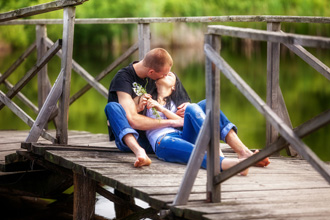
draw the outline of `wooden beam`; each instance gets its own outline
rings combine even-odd
[[[301,46],[300,45],[284,44],[287,47],[297,55],[301,58],[312,67],[317,71],[320,73],[329,80],[330,80],[330,68],[327,66],[317,58]]]
[[[68,123],[69,111],[70,91],[71,79],[72,63],[73,43],[74,31],[75,9],[74,7],[66,7],[63,11],[63,44],[62,53],[63,51],[61,62],[61,69],[64,71],[63,76],[63,88],[61,96],[59,102],[59,123],[56,129],[56,137],[60,144],[68,144]]]
[[[150,23],[201,23],[224,22],[272,22],[305,23],[323,23],[325,24],[330,23],[330,17],[308,16],[269,16],[265,15],[257,16],[253,15],[249,16],[241,15],[236,16],[206,16],[184,17],[155,17],[147,18],[149,17],[141,18],[88,18],[76,19],[76,24],[127,24]],[[25,20],[17,20],[4,22],[0,23],[0,25],[19,25],[56,24],[63,24],[63,19],[27,19]]]
[[[205,64],[206,97],[206,110],[211,112],[210,134],[211,138],[210,142],[208,146],[207,155],[207,202],[221,202],[220,193],[221,189],[219,184],[214,184],[214,176],[220,173],[219,145],[220,139],[220,129],[219,125],[220,117],[219,119],[220,111],[220,72],[218,68],[214,65],[208,57],[206,57]],[[219,36],[215,35],[205,35],[205,43],[212,45],[212,46],[217,53],[220,53],[220,41]]]
[[[34,124],[34,120],[27,114],[18,106],[11,100],[0,90],[0,101],[3,103],[16,115],[25,123],[30,127],[32,127]],[[55,138],[53,137],[43,129],[42,129],[40,133],[41,136],[47,140],[51,141],[53,143],[55,142]]]
[[[41,109],[36,119],[36,121],[33,125],[30,131],[28,136],[25,141],[26,142],[28,143],[37,142],[44,127],[48,121],[49,118],[51,114],[56,107],[57,102],[59,98],[62,93],[62,86],[63,80],[64,70],[62,69],[49,94],[46,99],[44,104]]]
[[[118,66],[124,61],[131,55],[136,51],[138,50],[138,46],[139,44],[138,42],[133,45],[123,54],[107,67],[98,75],[95,78],[95,80],[99,81],[102,79]],[[92,86],[88,84],[87,84],[80,90],[72,96],[71,95],[70,101],[70,105],[76,100],[88,91]]]
[[[309,47],[330,48],[330,38],[310,36],[306,35],[290,34],[289,33],[285,34],[277,32],[272,32],[247,28],[242,28],[232,27],[220,25],[209,25],[208,28],[208,34],[214,34],[241,38],[245,38],[254,40],[263,41],[274,42],[286,44],[295,44]]]
[[[265,116],[266,120],[270,121],[283,138],[285,138],[297,152],[313,166],[315,170],[319,172],[329,183],[330,181],[330,170],[326,166],[309,147],[304,144],[300,138],[285,124],[283,120],[276,115],[271,109],[244,81],[226,62],[220,55],[215,52],[210,45],[205,45],[204,50],[206,54],[217,66],[230,81],[234,85],[238,88],[241,93],[251,102],[259,112]]]
[[[142,60],[148,51],[150,51],[150,42],[151,38],[150,25],[149,23],[139,23],[138,26],[138,33],[139,51],[139,60]]]
[[[0,84],[11,75],[12,72],[28,57],[36,48],[36,41],[29,46],[29,47],[14,63],[8,68],[0,78]]]
[[[16,95],[18,99],[19,99],[26,105],[31,109],[32,109],[35,114],[38,114],[39,110],[38,107],[33,104],[25,95],[20,92],[19,91]],[[11,90],[13,87],[13,85],[9,82],[6,80],[4,80],[3,84],[8,88],[6,89]],[[0,78],[2,76],[1,72],[0,74]]]
[[[95,211],[96,189],[96,182],[93,180],[87,177],[77,173],[74,173],[73,177],[74,183],[74,202],[73,219],[76,220],[85,220],[94,219],[95,215]]]
[[[223,172],[215,177],[215,182],[219,184],[227,180],[231,177],[251,166],[257,162],[263,159],[284,148],[288,143],[283,137],[279,137],[276,141],[263,150],[256,154],[250,157],[238,164]],[[301,139],[306,136],[320,128],[330,123],[330,109],[326,111],[295,128],[294,131]]]
[[[211,136],[209,127],[211,123],[210,120],[210,111],[206,111],[206,117],[204,122],[197,138],[196,143],[187,165],[184,176],[181,183],[177,194],[176,195],[172,205],[174,206],[181,205],[186,205],[188,201],[190,194],[196,178],[206,152],[208,143],[210,142]]]
[[[58,1],[54,1],[47,3],[23,8],[0,14],[0,22],[2,22],[12,20],[19,18],[22,18],[34,15],[40,14],[57,10],[62,9],[65,7],[69,6],[73,6],[77,5],[82,4],[88,0],[56,0]]]
[[[51,49],[49,49],[45,55],[42,60],[41,60],[26,74],[24,76],[11,90],[7,92],[6,96],[9,98],[12,98],[26,85],[38,72],[57,52],[61,47],[61,40],[59,40],[58,39]],[[4,106],[4,105],[0,103],[0,111]]]

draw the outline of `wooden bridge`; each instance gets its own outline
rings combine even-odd
[[[94,217],[95,191],[113,201],[119,207],[137,212],[130,216],[136,219],[140,215],[156,218],[191,219],[229,219],[270,218],[307,219],[311,218],[324,219],[329,216],[330,185],[330,167],[322,161],[302,142],[301,138],[328,124],[330,120],[330,109],[294,129],[292,127],[279,84],[279,69],[280,43],[286,46],[330,81],[330,68],[302,47],[315,47],[330,48],[330,38],[281,33],[280,22],[330,23],[330,18],[313,17],[263,16],[237,16],[182,18],[85,19],[75,19],[75,5],[84,4],[85,0],[59,1],[49,3],[0,14],[0,25],[18,25],[23,24],[36,25],[36,40],[0,78],[0,83],[4,83],[8,89],[7,94],[0,90],[0,109],[6,106],[31,127],[31,131],[1,131],[1,165],[2,171],[0,179],[3,186],[14,176],[29,173],[38,184],[48,183],[49,187],[41,192],[27,184],[11,185],[11,187],[1,187],[1,192],[42,197],[56,198],[64,189],[73,184],[74,190],[73,215],[75,219],[90,219]],[[107,98],[107,90],[98,82],[131,54],[138,50],[140,59],[150,48],[150,23],[174,22],[267,22],[267,31],[215,25],[209,26],[205,36],[207,116],[193,153],[187,166],[162,162],[153,157],[153,165],[139,169],[132,168],[133,154],[119,152],[112,143],[108,143],[106,136],[68,130],[68,106],[92,87]],[[219,115],[220,85],[219,69],[224,74],[267,120],[267,143],[263,150],[233,167],[221,173],[218,166],[219,144]],[[94,78],[72,59],[74,23],[137,23],[139,40],[125,53]],[[221,36],[228,36],[268,42],[267,51],[267,104],[262,100],[226,62],[220,55]],[[35,48],[38,53],[38,62],[14,87],[7,79]],[[298,154],[305,159],[273,157],[271,166],[264,168],[252,167],[249,177],[241,177],[236,174],[262,159],[273,154],[284,148],[291,157]],[[39,93],[38,108],[19,91],[38,73]],[[56,54],[62,58],[61,70],[52,88],[48,79],[46,64]],[[16,19],[59,9],[63,9],[63,20],[14,20]],[[71,69],[73,69],[89,83],[70,99],[70,89]],[[46,25],[63,23],[63,38],[53,43],[47,38]],[[16,95],[38,114],[35,121],[11,100]],[[150,209],[142,210],[131,202],[133,197],[139,198],[149,203]],[[52,172],[45,175],[37,175],[45,170],[35,170],[25,164],[32,162]],[[200,162],[206,150],[208,154],[208,170],[200,170]],[[53,120],[56,125],[56,131],[49,131],[45,129],[48,122]],[[100,186],[107,185],[116,189],[117,194],[112,194]],[[234,156],[231,151],[222,145],[226,154]],[[49,185],[49,177],[54,181]]]

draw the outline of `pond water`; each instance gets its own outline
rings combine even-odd
[[[280,85],[294,127],[330,108],[330,88],[328,80],[299,58],[282,47],[280,65]],[[232,122],[238,126],[238,134],[245,144],[251,148],[263,148],[265,144],[265,119],[229,81],[223,74],[221,80],[220,106],[222,110]],[[266,43],[261,43],[251,51],[240,49],[240,44],[223,44],[221,54],[233,68],[256,92],[266,102]],[[204,53],[201,45],[188,48],[166,48],[172,55],[174,62],[172,70],[177,73],[194,103],[205,98],[205,80]],[[92,89],[70,106],[69,117],[69,129],[87,131],[94,133],[107,133],[106,118],[103,110],[107,100],[93,89]],[[96,76],[126,49],[118,49],[115,53],[99,48],[79,48],[74,49],[73,58],[92,75]],[[322,160],[330,161],[330,127],[329,125],[302,139]],[[6,107],[0,111],[0,129],[29,129],[29,127],[24,123]],[[35,54],[34,57],[28,58],[8,79],[13,85],[35,64]],[[4,57],[0,57],[0,72],[4,73],[7,69],[22,53],[24,48]],[[34,77],[28,85],[21,91],[28,97],[37,104],[37,77]],[[60,61],[59,57],[54,57],[48,65],[50,81],[54,82],[60,70]],[[87,83],[73,71],[71,83],[71,96]],[[137,52],[101,81],[107,89],[113,76],[118,69],[125,66],[137,58]],[[330,52],[326,50],[309,50],[329,67],[330,65]],[[35,119],[36,115],[16,98],[12,99],[25,111]],[[1,91],[7,91],[4,86],[0,85]],[[54,128],[51,123],[49,128]]]

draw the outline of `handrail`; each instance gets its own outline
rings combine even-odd
[[[76,19],[75,22],[77,24],[122,24],[155,23],[199,23],[222,22],[276,22],[299,23],[330,23],[330,17],[304,16],[267,16],[269,15],[262,16],[258,16],[253,15],[249,16],[207,16],[185,17],[160,17],[138,18],[84,18]],[[24,20],[20,20],[4,22],[0,23],[0,25],[25,25],[60,24],[64,23],[62,19],[26,19]]]

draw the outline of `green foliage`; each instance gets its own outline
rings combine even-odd
[[[133,17],[174,17],[197,16],[249,15],[280,15],[303,16],[330,16],[330,10],[327,10],[330,0],[249,0],[243,1],[233,0],[229,1],[225,0],[183,0],[179,1],[175,0],[159,0],[157,1],[145,0],[138,1],[134,0],[114,0],[110,1],[94,0],[90,0],[76,7],[76,18],[110,18]],[[136,32],[136,25],[76,25],[75,30],[75,45],[98,45],[101,47],[106,47],[116,41],[126,44],[131,44],[134,39],[134,35]],[[14,47],[25,47],[35,39],[35,29],[28,26],[2,26],[0,30],[0,41],[8,42]],[[0,12],[6,12],[21,8],[48,2],[51,0],[21,0],[19,1],[0,1]],[[323,25],[320,30],[317,25],[300,24],[294,29],[297,33],[308,34],[329,34],[330,28]],[[61,38],[61,25],[48,25],[48,35],[54,40]],[[26,19],[45,18],[62,18],[62,9],[54,12],[33,16]],[[172,37],[165,32],[172,31],[176,26],[169,26],[166,30],[162,29],[155,29],[158,35],[164,36],[167,38]],[[239,24],[235,23],[235,25],[242,26],[247,26],[255,28],[264,28],[264,24],[256,23],[252,24],[244,23]],[[291,24],[283,24],[283,29],[292,30]],[[192,28],[199,25],[190,25]]]

